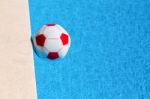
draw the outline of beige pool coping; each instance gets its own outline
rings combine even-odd
[[[28,0],[1,0],[0,3],[0,99],[36,99],[36,91],[35,78],[33,60],[32,53],[32,49],[30,41],[30,30],[29,17],[28,4]]]

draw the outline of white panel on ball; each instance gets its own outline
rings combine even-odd
[[[53,52],[57,52],[63,47],[62,43],[60,39],[47,39],[45,42],[44,46],[48,51]]]
[[[45,34],[47,38],[59,38],[61,34],[61,31],[55,26],[47,26],[44,31],[44,35]]]

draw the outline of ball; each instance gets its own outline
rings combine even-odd
[[[34,43],[35,50],[38,55],[38,56],[42,57],[46,57],[50,59],[54,59],[61,58],[65,57],[69,49],[71,41],[70,37],[66,30],[61,26],[57,24],[45,24],[47,25],[43,25],[42,28],[41,28],[33,39],[33,45]]]

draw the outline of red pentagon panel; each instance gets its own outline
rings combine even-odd
[[[69,38],[67,34],[62,33],[60,37],[61,40],[63,44],[64,45],[68,44]]]
[[[47,24],[47,26],[55,26],[55,24]]]
[[[51,52],[48,54],[48,58],[53,59],[55,59],[59,57],[58,53],[56,52]]]
[[[45,43],[46,37],[42,34],[38,34],[40,35],[37,35],[35,39],[36,39],[36,41],[37,45],[42,46],[44,46],[44,41]]]

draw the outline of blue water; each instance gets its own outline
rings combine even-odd
[[[34,51],[34,57],[36,80],[37,87],[38,99],[150,99],[150,0],[29,0],[30,8],[31,25],[32,31],[32,36],[34,36],[36,32],[43,24],[50,23],[56,23],[62,25],[70,34],[72,40],[71,47],[67,56],[63,59],[54,60],[54,61],[46,59],[39,58]]]

